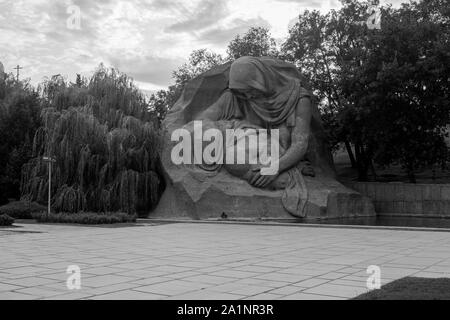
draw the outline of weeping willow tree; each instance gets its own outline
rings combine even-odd
[[[91,211],[99,212],[122,211],[132,214],[151,210],[160,198],[162,180],[157,172],[161,142],[157,121],[149,111],[147,103],[130,78],[112,69],[108,70],[101,65],[89,81],[85,80],[69,84],[58,76],[46,81],[40,88],[46,105],[41,114],[43,126],[36,131],[33,142],[33,159],[24,166],[22,171],[21,188],[22,198],[46,204],[48,195],[48,168],[42,157],[49,156],[56,159],[52,172],[52,207],[58,212],[68,212]]]

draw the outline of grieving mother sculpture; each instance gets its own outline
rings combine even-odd
[[[212,69],[189,82],[163,124],[165,139],[162,161],[165,172],[166,190],[157,209],[151,216],[160,217],[188,217],[196,219],[219,217],[225,213],[227,217],[252,218],[287,218],[291,216],[302,218],[323,218],[374,215],[374,210],[370,200],[345,187],[335,180],[334,168],[331,154],[326,142],[315,98],[304,78],[293,65],[268,57],[241,57],[233,62]],[[267,129],[269,133],[278,129],[280,149],[278,173],[263,176],[261,164],[238,164],[222,163],[211,165],[175,165],[170,159],[170,150],[174,144],[171,140],[171,133],[180,128],[186,129],[194,136],[193,123],[202,121],[206,128],[247,130],[252,129]],[[246,146],[245,154],[250,154],[251,144]]]

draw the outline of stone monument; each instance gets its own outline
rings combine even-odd
[[[232,218],[321,219],[341,217],[370,216],[376,215],[371,200],[344,186],[336,180],[332,156],[326,141],[315,97],[305,79],[293,65],[273,58],[242,57],[234,61],[214,68],[190,81],[162,124],[164,135],[164,145],[161,159],[166,186],[164,193],[155,211],[149,215],[153,218],[175,218],[202,219],[227,217]],[[174,148],[179,142],[172,136],[178,129],[183,129],[188,136],[195,157],[195,145],[200,138],[200,155],[208,148],[204,143],[207,130],[214,130],[224,137],[230,132],[241,131],[229,140],[216,144],[221,147],[215,151],[216,161],[175,164],[173,157]],[[245,162],[226,161],[229,152],[236,161],[234,154],[242,154]],[[263,149],[268,156],[264,164],[258,152]],[[267,174],[268,167],[275,163],[277,170]],[[200,135],[195,132],[201,124]]]

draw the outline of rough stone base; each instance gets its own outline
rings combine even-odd
[[[149,218],[168,218],[201,219],[220,218],[224,212],[228,218],[261,218],[290,219],[294,218],[284,208],[281,201],[282,191],[269,191],[252,187],[245,181],[237,179],[225,172],[220,172],[216,177],[205,179],[201,177],[197,177],[183,170],[170,176],[174,179],[166,179],[167,187],[155,211],[150,214]],[[332,178],[317,176],[313,178],[305,177],[306,182],[309,192],[306,208],[306,219],[325,219],[341,217],[374,216],[375,211],[371,200],[355,191],[344,186]]]

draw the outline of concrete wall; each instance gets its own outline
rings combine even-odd
[[[372,199],[374,203],[376,212],[383,215],[387,214],[429,217],[450,217],[450,184],[424,184],[392,183],[362,182],[356,182],[351,186],[356,190]]]

